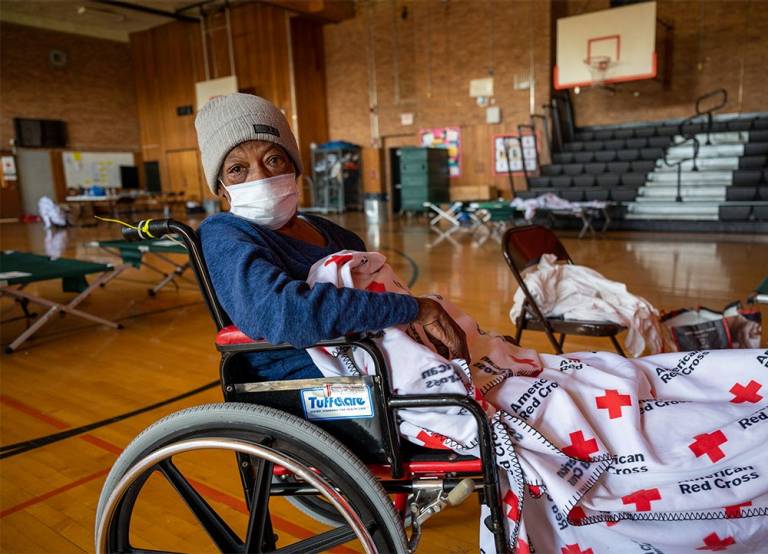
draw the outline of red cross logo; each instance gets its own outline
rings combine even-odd
[[[585,512],[583,508],[578,506],[570,510],[568,515],[568,519],[569,523],[577,524],[583,519],[587,517]]]
[[[704,546],[698,547],[697,550],[721,551],[736,543],[732,536],[728,536],[721,539],[714,531],[703,539]]]
[[[728,441],[727,436],[719,430],[712,433],[705,433],[695,436],[695,441],[688,446],[697,458],[705,454],[709,457],[710,461],[714,463],[725,457],[725,454],[719,447]]]
[[[746,403],[744,402],[757,403],[764,398],[756,392],[763,386],[754,380],[752,380],[745,386],[737,383],[729,390],[735,397],[729,401],[735,403]]]
[[[651,502],[662,498],[658,489],[654,488],[655,489],[641,489],[623,497],[621,501],[625,504],[635,503],[636,505],[635,511],[641,512],[651,510]]]
[[[421,430],[416,436],[416,438],[422,441],[427,448],[447,450],[451,449],[444,445],[444,441],[445,437],[437,433],[429,433],[423,430]]]
[[[738,504],[724,507],[725,511],[726,518],[738,518],[742,517],[741,514],[741,508],[751,506],[753,502],[749,501],[742,503]]]
[[[571,433],[570,432],[571,445],[563,448],[561,451],[570,457],[589,461],[590,454],[597,452],[599,448],[595,439],[593,438],[586,440],[581,430]]]
[[[518,541],[517,548],[516,546],[515,554],[530,554],[530,550],[529,546],[525,540],[519,538]]]
[[[514,492],[510,490],[505,496],[503,502],[511,507],[510,508],[506,515],[511,520],[516,522],[520,520],[519,503],[518,497]]]
[[[334,255],[328,258],[323,265],[326,267],[334,263],[336,263],[338,267],[340,267],[348,262],[352,260],[353,256],[348,254],[343,254],[341,255]]]
[[[378,283],[380,282],[373,281],[367,286],[365,290],[373,292],[386,292],[386,286],[382,283]]]
[[[630,395],[619,394],[617,390],[605,390],[605,395],[600,397],[596,397],[596,404],[598,409],[608,409],[609,420],[622,417],[622,406],[629,406],[632,404]]]
[[[593,551],[590,547],[585,550],[581,550],[580,544],[571,544],[561,548],[561,554],[593,554]]]
[[[535,498],[538,498],[542,496],[542,491],[540,486],[534,485],[528,485],[528,489],[531,496]]]
[[[484,411],[487,411],[489,405],[479,388],[475,387],[473,395],[474,398]]]

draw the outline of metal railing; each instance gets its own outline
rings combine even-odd
[[[682,169],[683,162],[684,163],[692,160],[693,170],[696,170],[696,160],[698,156],[700,145],[699,140],[694,136],[685,137],[685,135],[680,143],[673,141],[672,145],[665,151],[663,161],[668,167],[677,167],[677,175],[676,202],[683,202],[681,191]],[[684,146],[690,142],[693,147],[693,154],[690,158],[683,157],[670,163],[669,157],[669,149],[680,146]]]
[[[699,118],[706,118],[706,145],[711,145],[711,141],[710,137],[713,125],[713,116],[714,112],[720,110],[727,104],[728,98],[728,94],[726,89],[722,88],[710,92],[699,97],[695,100],[694,107],[695,113],[681,122],[679,126],[679,134],[685,138],[692,136],[686,130],[686,126],[691,124]],[[719,97],[721,98],[717,104],[706,109],[703,107],[708,99]],[[696,131],[692,132],[695,136]]]

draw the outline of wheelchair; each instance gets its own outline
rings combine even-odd
[[[220,552],[321,552],[353,542],[362,552],[415,552],[421,535],[421,524],[431,515],[477,492],[490,513],[482,523],[493,533],[497,552],[506,552],[504,522],[491,430],[484,411],[472,398],[459,395],[400,395],[392,391],[383,355],[376,345],[375,334],[352,336],[321,342],[318,347],[362,348],[374,361],[374,375],[283,381],[256,382],[243,359],[247,353],[293,348],[287,344],[274,345],[247,337],[230,322],[218,301],[202,256],[199,237],[191,227],[171,219],[145,221],[122,232],[127,241],[174,235],[186,245],[192,268],[217,331],[216,347],[220,353],[220,377],[224,402],[185,409],[157,421],[136,437],[118,458],[105,481],[98,504],[95,525],[95,552],[100,553],[148,552],[132,545],[138,527],[158,525],[133,516],[149,478],[157,473],[169,483]],[[476,418],[480,458],[419,446],[400,440],[396,416],[400,409],[459,406]],[[175,460],[185,453],[215,451],[229,459],[234,454],[248,520],[245,531],[236,532],[205,498],[201,485],[185,475],[186,468]],[[273,526],[269,502],[281,496],[329,529],[282,546]],[[340,418],[319,418],[305,410],[309,396],[318,404],[337,395],[367,407]]]

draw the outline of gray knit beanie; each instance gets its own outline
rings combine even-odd
[[[293,133],[283,113],[273,104],[267,100],[257,96],[241,93],[233,93],[228,95],[213,98],[197,113],[195,124],[204,172],[210,189],[215,195],[218,187],[217,181],[222,163],[232,148],[246,141],[257,140],[272,142],[282,147],[290,157],[295,167],[297,176],[302,173],[302,168],[299,150]]]

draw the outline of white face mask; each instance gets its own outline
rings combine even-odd
[[[285,225],[297,211],[298,203],[298,189],[295,174],[289,173],[230,186],[226,190],[230,198],[231,213],[274,230],[278,229]]]

